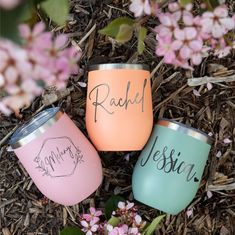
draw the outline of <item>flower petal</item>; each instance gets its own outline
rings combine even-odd
[[[137,214],[135,217],[135,221],[137,225],[141,225],[140,224],[142,220],[141,216]]]
[[[55,48],[59,49],[60,48],[64,46],[67,41],[67,36],[63,34],[61,34],[57,36],[55,40]]]
[[[207,84],[207,88],[209,92],[213,87],[212,83],[208,82]]]
[[[203,43],[201,40],[194,40],[189,43],[189,47],[194,51],[200,51],[202,49]]]
[[[202,61],[202,55],[199,53],[194,53],[191,58],[192,63],[195,65],[199,65]]]
[[[31,31],[28,25],[26,24],[20,24],[19,27],[19,31],[22,38],[27,38],[31,35]]]
[[[15,67],[11,66],[8,66],[7,69],[6,69],[4,74],[5,74],[6,81],[10,84],[14,84],[17,80],[19,74],[18,73],[18,72]]]
[[[197,32],[196,28],[192,27],[186,27],[184,30],[186,39],[191,40],[196,37],[198,32]]]
[[[181,59],[186,59],[190,58],[192,51],[188,46],[183,46],[180,50],[180,56],[183,58]]]
[[[185,40],[185,34],[184,30],[182,30],[178,28],[177,27],[174,31],[174,34],[175,38],[182,41]]]
[[[176,40],[174,41],[173,41],[172,45],[172,49],[176,51],[177,50],[178,50],[182,47],[183,43],[182,41]]]
[[[118,208],[123,209],[125,209],[125,202],[120,202],[122,201],[118,202]]]
[[[230,30],[234,29],[235,25],[235,23],[232,18],[224,18],[219,20],[222,25],[228,30]]]
[[[134,203],[129,203],[131,202],[127,201],[126,209],[128,210],[131,209],[134,205]]]
[[[214,12],[215,16],[220,17],[218,18],[223,18],[228,16],[228,11],[226,7],[222,6],[217,6],[219,7],[215,8]]]
[[[212,33],[213,37],[218,38],[222,37],[225,33],[225,28],[221,25],[217,23],[215,23],[212,28]]]
[[[41,21],[35,25],[33,29],[32,34],[34,37],[37,36],[43,32],[45,28],[45,24]]]
[[[189,26],[193,25],[194,21],[194,17],[193,17],[192,13],[185,11],[184,10],[183,16],[183,20],[184,24]]]
[[[5,80],[2,74],[0,72],[0,87],[3,87],[5,83]]]
[[[164,58],[164,62],[166,63],[170,63],[168,64],[172,63],[172,62],[175,58],[176,57],[174,52],[173,51],[169,51],[165,54]]]
[[[228,139],[230,138],[226,138],[222,141],[226,144],[232,143],[232,140]]]
[[[193,94],[198,97],[201,96],[201,95],[198,90],[194,89],[193,90]]]
[[[163,14],[159,14],[159,19],[162,25],[167,26],[172,26],[172,19],[171,15],[166,13],[165,14],[161,13]]]
[[[156,51],[156,55],[160,56],[164,56],[166,51],[163,47],[157,46]]]
[[[88,228],[89,226],[89,224],[84,220],[83,220],[80,222],[83,227]]]
[[[149,1],[150,0],[145,0],[144,5],[144,10],[145,14],[150,15],[151,13],[151,7]]]
[[[96,232],[99,227],[100,226],[96,224],[92,226],[91,229],[92,232]]]

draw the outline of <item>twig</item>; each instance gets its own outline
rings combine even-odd
[[[9,139],[7,138],[11,138],[10,137],[15,131],[19,126],[21,124],[16,125],[0,142],[0,146],[1,146]]]
[[[167,98],[160,103],[155,107],[155,110],[162,106],[164,104],[168,102],[172,99],[179,93],[183,90],[184,90],[185,87],[187,87],[187,84],[186,84],[179,89],[173,93]]]
[[[8,201],[1,202],[0,208],[2,208],[6,206],[7,205],[14,203],[14,202],[18,200],[15,198],[14,199],[6,200]]]
[[[95,23],[92,27],[83,37],[78,43],[79,46],[81,46],[81,45],[90,35],[96,28],[96,24]],[[72,42],[73,45],[74,41],[74,39]]]
[[[150,79],[152,79],[154,75],[161,66],[163,63],[163,58],[157,65],[151,73],[150,75]]]
[[[65,206],[65,208],[70,216],[72,221],[76,224],[77,224],[75,216],[74,217],[73,213],[68,206]]]
[[[132,15],[127,11],[113,6],[109,5],[107,5],[109,8],[117,10],[122,12],[123,13],[124,13],[132,17]]]
[[[212,83],[230,82],[231,82],[235,81],[235,75],[230,75],[232,76],[218,77],[207,77],[209,76],[194,78],[188,79],[188,85],[191,86],[197,86],[205,84],[209,82]]]
[[[162,81],[161,85],[167,83],[180,74],[180,72],[175,72],[172,74],[167,78]]]
[[[208,185],[208,190],[213,191],[229,190],[235,190],[235,183],[230,183],[232,184],[222,185]]]

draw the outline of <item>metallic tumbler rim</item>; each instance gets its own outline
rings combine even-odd
[[[203,132],[194,128],[178,122],[173,120],[162,118],[157,121],[157,125],[163,126],[171,129],[182,133],[192,137],[206,143],[210,145],[212,144],[212,140],[210,137],[210,136]]]
[[[27,144],[38,137],[45,132],[50,127],[59,120],[63,113],[58,107],[54,108],[50,108],[43,111],[39,113],[31,119],[26,123],[21,126],[15,131],[10,139],[9,143],[13,150],[14,149],[15,149],[23,146]]]
[[[121,69],[126,69],[139,70],[143,70],[150,71],[150,69],[148,65],[144,64],[137,64],[121,63],[107,63],[103,64],[97,64],[91,65],[88,67],[88,71],[103,70]]]

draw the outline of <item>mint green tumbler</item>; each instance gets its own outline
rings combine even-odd
[[[173,215],[177,214],[188,206],[195,196],[204,170],[211,146],[211,140],[209,136],[198,130],[192,128],[180,123],[166,119],[162,119],[157,122],[154,128],[151,136],[147,144],[141,154],[135,166],[132,178],[132,185],[134,197],[137,200],[152,207]]]

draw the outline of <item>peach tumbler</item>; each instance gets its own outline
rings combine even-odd
[[[96,151],[92,145],[66,114],[59,111],[59,108],[51,108],[41,112],[28,123],[16,130],[11,139],[10,144],[19,159],[40,191],[48,198],[58,203],[65,205],[74,205],[86,198],[96,190],[102,181],[102,168],[100,159]]]
[[[152,102],[150,78],[150,73],[148,68],[146,65],[134,64],[102,64],[90,66],[88,76],[88,86],[86,112],[86,125],[89,136],[97,149],[103,151],[126,151],[141,150],[146,143],[151,133],[153,122]]]

